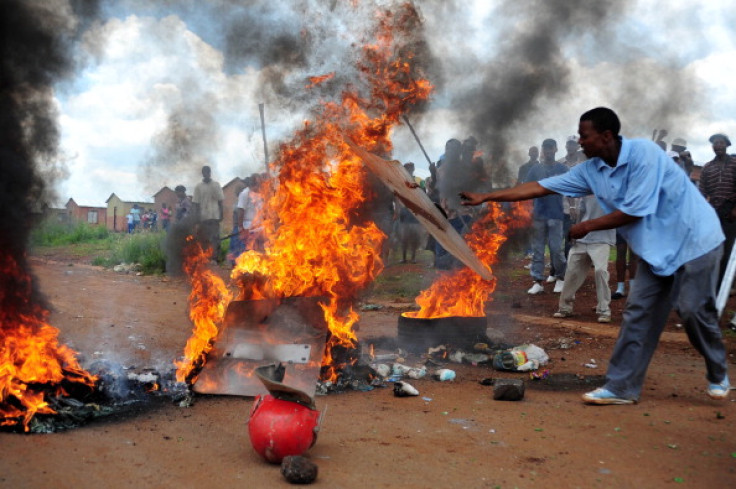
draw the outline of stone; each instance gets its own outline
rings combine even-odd
[[[281,473],[288,482],[294,484],[310,484],[316,480],[318,473],[318,466],[305,457],[296,455],[283,457],[281,468]]]
[[[495,379],[493,385],[493,400],[519,401],[523,399],[525,390],[525,385],[522,379]]]

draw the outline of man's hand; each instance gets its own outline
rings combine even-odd
[[[569,231],[569,238],[574,239],[578,239],[582,238],[590,232],[587,228],[587,224],[588,220],[583,222],[579,223],[572,226]]]
[[[485,200],[483,198],[485,194],[469,192],[461,192],[459,195],[462,200],[462,205],[467,206],[474,206],[482,204]]]

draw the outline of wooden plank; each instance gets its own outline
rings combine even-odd
[[[400,162],[395,160],[389,161],[368,152],[346,139],[345,141],[370,170],[380,179],[409,210],[438,242],[449,252],[459,260],[486,280],[490,280],[494,278],[490,271],[478,258],[459,234],[421,188],[411,188],[410,184],[415,184]]]

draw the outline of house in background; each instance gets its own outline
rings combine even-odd
[[[107,228],[112,231],[127,232],[127,215],[134,204],[136,204],[143,209],[154,208],[156,203],[151,202],[129,201],[124,201],[118,197],[115,193],[112,193],[106,201],[107,206],[106,213],[106,218]]]
[[[107,219],[107,208],[103,207],[85,206],[81,206],[76,203],[73,198],[70,198],[65,205],[69,221],[73,223],[82,222],[92,225],[101,225],[105,227]]]
[[[79,206],[71,197],[66,205],[66,218],[72,221],[82,221],[106,226],[110,231],[127,232],[127,215],[135,203],[144,210],[151,209],[159,213],[164,203],[172,209],[172,221],[178,200],[174,190],[165,185],[153,195],[153,202],[131,201],[124,201],[113,192],[105,202],[108,207],[101,207]],[[235,177],[223,186],[224,199],[223,204],[223,220],[221,224],[221,232],[229,235],[233,228],[234,216],[239,193],[245,186],[245,181],[239,177]]]
[[[154,194],[154,207],[153,207],[156,212],[159,212],[162,207],[162,203],[166,203],[169,208],[173,210],[176,206],[178,199],[174,190],[173,190],[167,186],[163,186],[159,191]]]
[[[33,211],[34,222],[40,222],[40,220],[44,220],[57,223],[66,224],[70,223],[69,211],[65,208],[51,208],[48,204],[44,203],[40,211]]]

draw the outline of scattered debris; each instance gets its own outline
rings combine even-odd
[[[550,360],[544,349],[532,344],[522,345],[497,353],[493,359],[493,367],[498,370],[515,371],[519,372],[535,370],[544,365]]]
[[[402,381],[398,381],[394,383],[394,396],[398,397],[419,396],[419,391],[409,383]]]
[[[548,378],[550,374],[550,370],[549,369],[545,369],[541,371],[536,371],[530,372],[530,379],[535,380],[543,380]]]
[[[284,457],[284,458],[281,464],[281,473],[288,482],[294,484],[310,484],[316,480],[318,473],[318,466],[305,457],[297,455],[292,455]]]
[[[389,365],[381,363],[379,364],[372,364],[371,366],[380,377],[385,379],[391,375],[392,369]]]
[[[523,380],[517,379],[495,379],[493,386],[493,400],[519,401],[523,399],[525,391],[525,385]]]
[[[141,272],[142,270],[142,265],[138,263],[133,263],[129,264],[125,263],[113,266],[113,271],[118,273],[122,273]]]
[[[425,367],[421,367],[423,368],[413,368],[409,370],[406,374],[409,378],[414,379],[420,379],[426,376],[426,372],[427,372]]]
[[[433,377],[435,380],[444,381],[451,381],[456,378],[456,374],[454,370],[446,369],[440,369],[434,372]]]
[[[436,355],[436,354],[445,352],[447,348],[446,347],[445,345],[438,345],[440,346],[430,348],[428,349],[427,354],[430,356]]]

